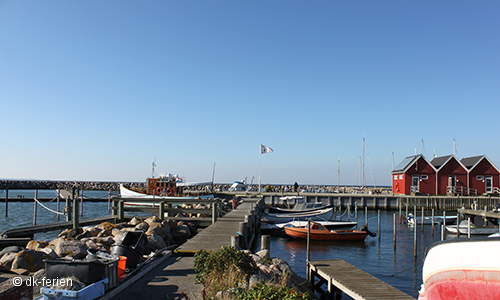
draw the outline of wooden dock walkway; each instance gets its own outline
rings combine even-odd
[[[307,268],[308,278],[313,285],[313,288],[318,288],[325,282],[328,287],[328,292],[332,294],[336,293],[340,290],[349,296],[354,299],[381,300],[401,299],[402,300],[416,300],[413,297],[397,289],[352,265],[345,261],[340,259],[330,259],[328,260],[315,260],[309,261]],[[315,277],[319,277],[319,281],[315,283]]]
[[[33,237],[35,233],[47,232],[57,230],[68,229],[73,227],[73,221],[67,221],[63,222],[59,222],[22,227],[18,228],[9,229],[5,231],[1,234],[2,237],[15,238],[29,237]],[[115,216],[102,216],[104,217],[99,217],[81,220],[79,222],[80,227],[92,225],[99,224],[103,222],[114,222],[118,218]]]
[[[245,198],[242,203],[238,207],[216,221],[216,222],[200,232],[175,250],[175,254],[193,255],[200,250],[215,251],[219,250],[222,246],[231,245],[235,242],[235,237],[243,247],[251,245],[256,228],[256,224],[259,220],[255,210],[262,206],[263,201],[259,198]]]

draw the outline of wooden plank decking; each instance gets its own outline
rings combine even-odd
[[[237,209],[233,210],[202,231],[175,250],[175,253],[182,254],[193,254],[200,250],[213,251],[219,250],[222,246],[231,245],[231,239],[233,236],[237,236],[240,229],[240,223],[245,221],[245,216],[253,214],[253,212],[257,206],[257,199],[244,199],[244,203],[240,204]],[[253,235],[253,233],[249,233],[249,235]]]
[[[332,259],[328,260],[314,260],[309,262],[308,271],[309,280],[314,284],[314,277],[316,276],[320,279],[315,286],[319,286],[323,283],[327,283],[328,287],[328,292],[333,293],[337,288],[349,296],[354,299],[381,300],[401,299],[404,300],[416,300],[413,297],[397,289],[352,265],[345,261],[340,259]]]

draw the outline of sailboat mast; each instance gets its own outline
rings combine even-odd
[[[363,143],[362,156],[363,154],[362,159],[362,186],[364,190],[365,184],[365,173],[364,168],[365,164],[364,163],[365,147],[365,139],[363,136]]]

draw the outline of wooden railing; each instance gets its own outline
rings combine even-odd
[[[119,220],[125,220],[125,212],[134,212],[157,213],[158,218],[162,220],[167,218],[170,219],[186,221],[191,221],[194,223],[198,223],[202,222],[206,225],[208,223],[215,223],[220,216],[222,216],[222,199],[217,198],[213,199],[153,199],[131,198],[112,197],[113,205],[113,215],[117,216]],[[187,217],[175,217],[178,213],[193,214],[201,214],[207,217],[199,217],[195,218]],[[183,207],[182,204],[204,204],[208,208],[203,208],[199,209]]]
[[[458,195],[477,195],[477,190],[472,188],[460,186],[447,186],[447,194]]]

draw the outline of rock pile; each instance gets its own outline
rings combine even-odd
[[[10,270],[18,274],[26,275],[35,273],[45,268],[44,260],[61,258],[84,259],[87,257],[89,249],[93,249],[111,251],[112,245],[121,245],[128,231],[141,231],[145,234],[147,241],[143,255],[147,255],[156,250],[168,247],[175,244],[179,245],[183,243],[188,239],[197,234],[197,228],[191,223],[176,222],[171,220],[160,220],[154,216],[143,220],[139,218],[133,218],[130,222],[126,223],[117,224],[105,222],[98,225],[75,229],[64,230],[54,239],[48,242],[33,240],[29,242],[25,248],[16,246],[8,247],[0,251],[0,268],[6,270]]]

